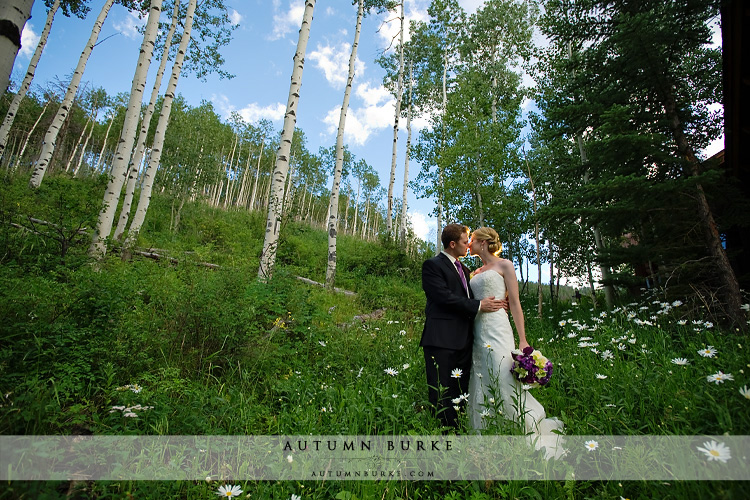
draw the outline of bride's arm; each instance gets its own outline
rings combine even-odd
[[[508,260],[504,260],[500,263],[502,269],[507,291],[510,310],[519,336],[519,349],[523,350],[528,345],[525,332],[525,323],[519,295],[518,283],[512,262]]]

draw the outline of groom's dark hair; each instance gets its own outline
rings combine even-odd
[[[443,230],[441,234],[441,241],[444,248],[448,248],[451,241],[458,241],[461,237],[461,235],[470,231],[469,227],[464,225],[454,223],[446,226]]]

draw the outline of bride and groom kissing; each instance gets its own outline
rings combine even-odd
[[[548,419],[541,404],[527,391],[519,404],[517,396],[522,389],[511,373],[512,360],[511,353],[516,346],[508,315],[508,309],[513,317],[519,337],[518,348],[522,350],[528,345],[515,270],[511,261],[498,257],[501,247],[497,231],[487,227],[476,229],[469,238],[469,227],[458,224],[449,224],[442,230],[441,239],[444,248],[438,255],[424,262],[422,269],[422,286],[426,296],[426,319],[420,344],[423,349],[430,402],[443,426],[458,429],[459,410],[465,406],[471,427],[478,432],[484,429],[496,410],[502,411],[503,417],[518,421],[520,414],[526,431],[536,434],[547,435],[562,429],[562,422],[554,418]],[[476,272],[469,283],[469,269],[458,260],[468,253],[480,258],[483,264]]]

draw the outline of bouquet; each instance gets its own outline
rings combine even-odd
[[[553,370],[553,364],[539,351],[528,346],[522,351],[517,349],[512,351],[513,364],[510,370],[516,380],[533,388],[546,385],[549,381]]]

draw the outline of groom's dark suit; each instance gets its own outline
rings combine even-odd
[[[447,255],[442,252],[435,257],[424,262],[422,269],[422,286],[426,296],[426,320],[420,344],[424,351],[430,402],[439,410],[438,416],[444,425],[456,427],[457,415],[452,400],[467,392],[471,366],[471,357],[473,342],[473,322],[480,306],[480,301],[473,298],[470,287],[468,297],[455,266]],[[452,377],[453,369],[460,369],[462,373],[460,378]],[[469,270],[461,264],[468,283]],[[444,391],[439,399],[438,386]]]

